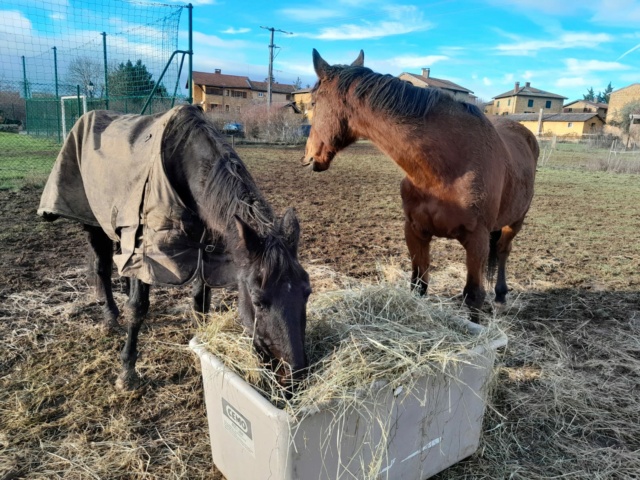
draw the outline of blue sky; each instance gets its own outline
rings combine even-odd
[[[403,72],[421,73],[421,67],[430,67],[432,76],[450,80],[474,91],[477,96],[487,100],[512,88],[515,82],[531,82],[532,86],[568,97],[569,101],[581,98],[590,86],[597,92],[605,89],[610,81],[615,89],[640,81],[640,1],[622,0],[479,0],[414,2],[337,0],[313,2],[236,2],[220,0],[194,4],[194,69],[208,71],[219,68],[228,73],[264,78],[267,71],[269,32],[259,27],[275,27],[294,34],[276,33],[275,44],[279,46],[274,64],[276,80],[285,83],[294,82],[299,76],[304,85],[316,83],[311,61],[311,48],[316,48],[329,63],[351,63],[362,48],[365,53],[365,65],[379,72],[397,75]]]
[[[261,27],[274,27],[291,33],[276,32],[275,79],[282,83],[292,83],[299,77],[303,86],[315,84],[310,52],[315,47],[329,63],[351,63],[362,48],[365,53],[365,65],[379,72],[397,75],[403,72],[420,73],[422,67],[429,67],[433,77],[448,79],[473,91],[478,97],[487,100],[512,88],[515,82],[531,82],[532,86],[568,97],[568,101],[579,99],[592,86],[596,92],[603,90],[610,81],[615,89],[640,81],[640,0],[584,0],[580,1],[540,0],[441,0],[421,2],[378,0],[370,1],[338,0],[310,2],[290,1],[268,2],[260,1],[194,0],[194,70],[211,72],[218,67],[228,74],[244,75],[258,81],[267,77],[269,32]],[[21,34],[44,37],[48,33],[37,29],[54,29],[56,22],[65,22],[65,8],[83,9],[87,23],[96,12],[96,2],[69,0],[4,0],[0,6],[0,56],[16,49],[9,42],[19,27]],[[186,48],[186,11],[182,14],[180,48]],[[68,29],[84,29],[77,21]],[[123,3],[113,0],[104,0],[111,4]]]

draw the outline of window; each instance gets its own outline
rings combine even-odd
[[[258,96],[259,98],[264,97],[264,93],[262,92],[258,92]]]
[[[568,122],[567,126],[568,128],[572,128],[573,126],[573,122]]]
[[[534,100],[533,99],[529,99],[527,105],[530,109],[531,106],[532,108],[534,104]]]
[[[507,106],[510,106],[511,104],[511,99],[508,99],[508,103]]]
[[[210,109],[213,110],[217,109],[219,106],[219,104],[215,104],[214,103],[210,104]]]
[[[246,92],[242,91],[232,91],[232,97],[237,98],[247,98],[247,96]]]
[[[220,88],[207,86],[205,90],[206,94],[214,95],[218,95],[222,96],[223,94],[223,90]]]
[[[225,105],[225,111],[228,112],[230,111],[230,107],[227,103],[227,105]]]
[[[552,101],[548,100],[547,102],[546,100],[545,107],[546,109],[551,108]]]
[[[496,106],[499,107],[500,107],[500,101],[497,101],[497,102]]]

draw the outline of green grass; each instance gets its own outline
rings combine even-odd
[[[37,182],[48,174],[61,147],[54,138],[39,138],[31,136],[0,132],[0,189],[17,188],[26,183]]]

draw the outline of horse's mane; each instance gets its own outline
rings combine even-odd
[[[482,119],[484,115],[477,106],[454,99],[448,94],[437,88],[423,88],[417,87],[406,81],[388,74],[377,73],[366,67],[358,66],[349,66],[335,69],[338,93],[345,95],[355,83],[353,93],[356,99],[365,100],[371,109],[383,112],[397,118],[423,118],[440,105],[453,103],[458,104],[469,114]]]
[[[188,105],[180,108],[167,125],[165,132],[165,144],[166,154],[174,155],[190,141],[207,141],[211,150],[210,158],[201,165],[201,177],[202,196],[199,200],[200,215],[208,217],[211,221],[206,223],[224,225],[225,243],[232,244],[238,242],[238,235],[234,220],[234,214],[250,225],[265,239],[264,250],[260,262],[267,272],[279,272],[284,262],[292,261],[289,255],[283,255],[283,242],[279,235],[279,223],[270,205],[262,195],[249,171],[233,149],[224,140],[213,124],[198,107]]]

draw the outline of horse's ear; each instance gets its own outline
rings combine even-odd
[[[314,48],[312,53],[314,69],[316,73],[319,78],[323,78],[326,72],[330,65],[323,59],[315,48]]]
[[[234,215],[235,224],[238,232],[239,242],[238,248],[244,249],[247,253],[252,254],[259,253],[262,249],[262,240],[257,232],[249,225],[236,215]]]
[[[364,54],[363,50],[360,50],[360,52],[358,56],[355,61],[350,65],[352,66],[357,66],[361,67],[364,66]]]
[[[285,241],[294,255],[297,255],[297,250],[300,234],[300,227],[294,208],[288,208],[285,213],[282,219],[281,226]]]

